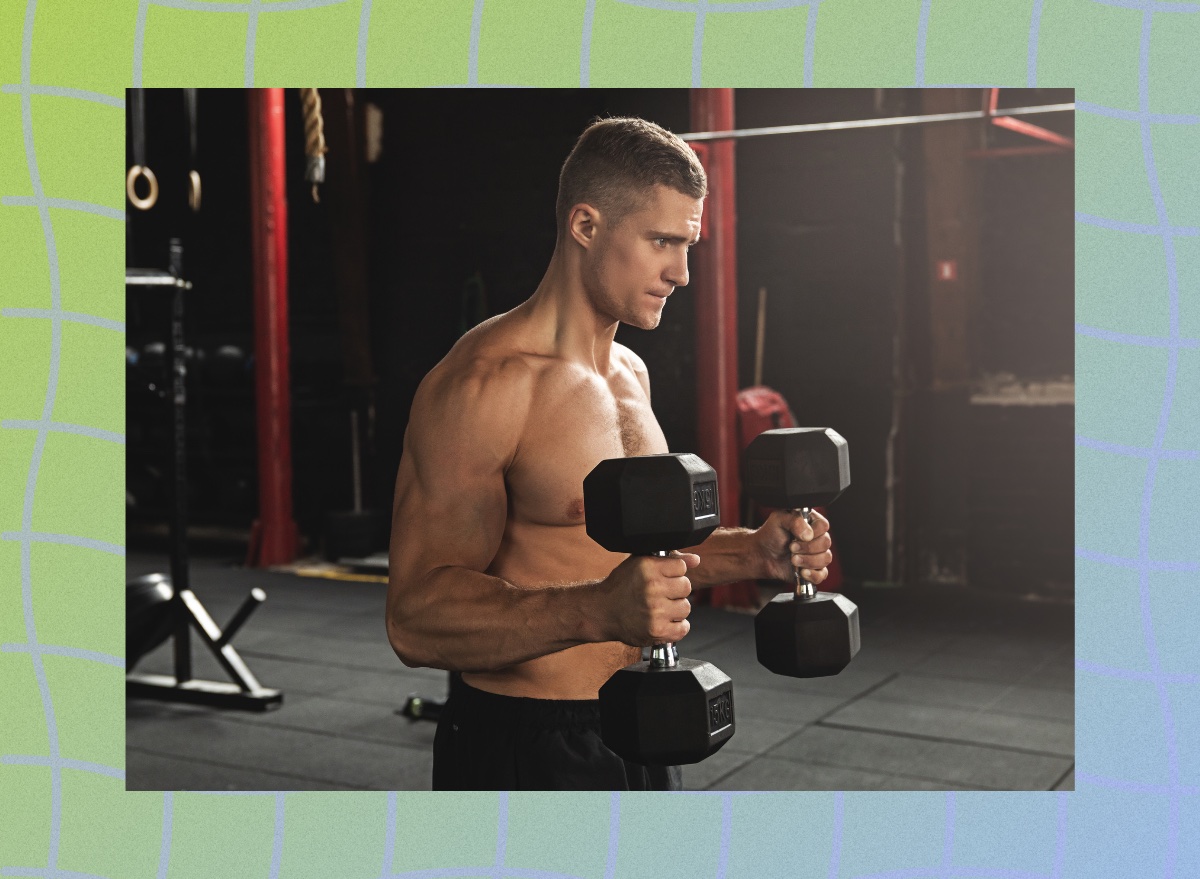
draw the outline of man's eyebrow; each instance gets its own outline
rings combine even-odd
[[[685,242],[691,245],[695,245],[700,241],[699,235],[693,239],[687,237],[669,233],[656,231],[652,231],[650,234],[653,239],[663,239],[675,242]]]

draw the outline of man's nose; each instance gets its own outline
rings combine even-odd
[[[671,263],[666,272],[664,279],[676,287],[686,286],[689,281],[689,275],[686,251]]]

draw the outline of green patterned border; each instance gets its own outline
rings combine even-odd
[[[805,0],[437,0],[0,0],[0,349],[5,353],[0,408],[0,877],[428,877],[813,876],[900,879],[947,877],[1187,876],[1200,874],[1200,774],[1199,542],[1195,537],[1200,375],[1200,188],[1200,3],[1159,0]],[[123,459],[122,110],[126,86],[299,86],[1067,86],[1077,93],[1077,418],[1078,766],[1075,793],[688,794],[665,803],[656,796],[593,794],[148,794],[123,792]]]

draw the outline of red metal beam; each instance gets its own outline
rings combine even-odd
[[[738,385],[735,140],[712,141],[700,154],[708,175],[709,194],[705,206],[704,228],[705,243],[695,251],[696,280],[690,284],[696,301],[695,318],[697,401],[697,454],[717,470],[721,497],[722,525],[733,526],[739,524],[741,500],[736,400]],[[734,130],[734,89],[691,89],[691,128],[697,131]],[[757,590],[752,583],[714,588],[711,598],[713,605],[746,604],[752,590],[752,602],[757,602]]]
[[[1008,116],[1002,116],[992,119],[994,125],[1040,140],[1047,142],[1066,149],[1073,149],[1074,143],[1072,139],[1063,136],[1042,127]]]
[[[986,112],[992,124],[1052,144],[1062,149],[1054,151],[1073,150],[1074,146],[1073,140],[1042,127],[1008,116],[997,116],[1000,88],[991,88],[986,103]],[[992,156],[1029,154],[1034,154],[1032,150],[1024,152],[1007,152],[1003,149],[996,151],[981,151]]]
[[[292,491],[288,317],[288,260],[284,125],[284,89],[252,89],[248,93],[250,153],[252,250],[254,269],[255,335],[255,369],[260,518],[255,527],[258,542],[255,563],[261,567],[292,562],[296,556],[297,533],[293,518]]]

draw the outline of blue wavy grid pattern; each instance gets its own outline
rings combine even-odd
[[[124,213],[95,205],[45,196],[35,146],[31,102],[32,94],[46,94],[91,101],[121,109],[123,101],[73,89],[35,88],[31,82],[32,33],[36,2],[30,2],[25,13],[20,85],[5,85],[2,91],[21,95],[23,143],[33,197],[0,197],[0,206],[29,206],[37,208],[49,260],[50,309],[0,309],[1,318],[35,318],[49,320],[51,329],[49,370],[41,420],[34,422],[0,420],[0,429],[36,431],[36,440],[26,476],[21,531],[0,533],[0,539],[21,544],[21,593],[27,642],[0,645],[2,651],[29,653],[40,696],[49,743],[49,757],[5,754],[0,759],[4,764],[48,766],[51,780],[51,812],[48,866],[44,872],[9,868],[0,870],[4,875],[56,875],[62,812],[62,772],[68,768],[124,781],[125,769],[63,758],[60,752],[57,718],[42,657],[48,654],[124,668],[124,659],[59,645],[45,645],[39,642],[33,608],[31,549],[34,542],[60,543],[124,556],[124,547],[77,536],[33,532],[32,525],[35,490],[48,433],[58,431],[80,434],[104,442],[125,442],[122,435],[54,421],[53,414],[58,385],[61,344],[61,325],[65,319],[123,333],[125,324],[88,315],[70,314],[62,311],[58,254],[49,208],[83,211],[121,221]]]
[[[1102,5],[1141,12],[1137,111],[1122,110],[1080,100],[1078,111],[1137,124],[1140,133],[1144,176],[1154,203],[1156,223],[1148,224],[1077,213],[1076,222],[1134,236],[1154,236],[1162,241],[1168,288],[1169,334],[1161,339],[1079,324],[1075,334],[1115,345],[1166,350],[1167,368],[1152,445],[1141,449],[1077,435],[1077,447],[1147,462],[1138,515],[1137,557],[1127,558],[1077,545],[1076,558],[1113,568],[1114,577],[1137,571],[1136,609],[1150,671],[1118,667],[1080,657],[1075,665],[1079,674],[1149,686],[1153,691],[1166,744],[1166,783],[1145,783],[1088,767],[1084,759],[1076,776],[1079,792],[1052,794],[1053,859],[1045,872],[991,868],[983,864],[955,864],[958,807],[978,795],[963,794],[830,795],[828,805],[833,818],[827,876],[842,877],[845,858],[857,842],[846,820],[847,803],[868,803],[878,810],[904,809],[911,803],[940,797],[945,809],[939,863],[860,875],[859,879],[904,879],[921,876],[1056,879],[1070,869],[1077,875],[1105,875],[1105,863],[1095,863],[1078,832],[1102,826],[1114,835],[1158,818],[1159,811],[1108,811],[1088,795],[1090,789],[1148,796],[1166,806],[1146,838],[1163,848],[1163,877],[1181,876],[1181,846],[1189,844],[1195,859],[1195,841],[1182,832],[1181,810],[1198,788],[1181,783],[1180,748],[1196,743],[1181,741],[1173,687],[1196,688],[1200,675],[1163,671],[1164,645],[1157,634],[1149,596],[1153,572],[1196,573],[1200,564],[1150,558],[1150,513],[1161,460],[1195,461],[1197,450],[1164,448],[1171,413],[1195,399],[1195,389],[1178,387],[1179,350],[1197,348],[1197,340],[1179,336],[1180,285],[1175,240],[1200,235],[1200,229],[1170,223],[1158,173],[1152,135],[1153,125],[1197,125],[1200,116],[1151,113],[1149,98],[1151,27],[1154,17],[1200,13],[1200,4],[1151,0],[1091,0]],[[124,109],[121,99],[69,87],[32,84],[30,58],[36,0],[29,0],[25,14],[20,83],[3,85],[4,93],[20,95],[25,155],[33,197],[2,197],[2,206],[37,208],[49,263],[50,309],[2,309],[2,319],[48,319],[51,329],[51,356],[42,417],[36,421],[2,421],[0,428],[37,433],[27,471],[21,531],[1,535],[21,547],[21,586],[26,642],[1,645],[4,651],[30,654],[50,743],[49,757],[3,754],[3,764],[49,766],[51,781],[50,857],[45,868],[2,867],[3,876],[85,877],[58,869],[64,768],[123,780],[124,769],[65,759],[60,755],[55,708],[46,678],[43,656],[52,655],[124,668],[123,658],[39,642],[33,610],[30,555],[33,542],[62,543],[123,556],[123,547],[73,535],[38,533],[31,530],[35,489],[47,435],[54,431],[77,433],[100,442],[123,442],[121,435],[54,421],[62,322],[76,322],[120,333],[122,322],[61,309],[58,258],[50,208],[81,211],[116,220],[123,214],[103,206],[45,196],[39,175],[30,102],[31,95],[53,96]],[[711,3],[701,0],[621,0],[631,5],[695,16],[691,81],[698,86],[706,16],[806,6],[809,15],[804,50],[804,84],[811,85],[818,11],[823,0]],[[141,85],[146,14],[151,4],[249,16],[244,63],[245,83],[253,83],[258,16],[340,3],[347,0],[290,0],[217,3],[206,0],[140,0],[135,26],[133,86]],[[386,798],[386,836],[380,858],[379,879],[481,875],[478,867],[449,867],[393,873],[400,802],[394,792]],[[733,832],[734,802],[755,794],[697,793],[686,796],[717,798],[721,806],[715,876],[725,879],[736,843]],[[483,873],[493,876],[561,877],[565,874],[506,866],[510,798],[501,793],[497,806],[497,845],[494,865]],[[273,798],[275,817],[269,876],[279,877],[286,828],[283,792],[231,795]],[[623,797],[615,793],[611,799],[604,878],[616,877]],[[1035,0],[1030,14],[1026,85],[1038,86],[1039,31],[1046,0]],[[176,794],[163,794],[161,847],[157,876],[169,875]],[[914,85],[925,85],[926,36],[934,7],[931,0],[921,0]],[[373,0],[362,0],[356,64],[358,86],[366,85],[366,53]],[[595,0],[587,0],[580,56],[580,85],[588,85]],[[470,45],[469,86],[478,86],[478,55],[484,0],[475,0]],[[1080,702],[1082,723],[1103,725],[1103,705]],[[997,819],[1005,820],[1003,795],[992,795]],[[1081,376],[1081,394],[1104,393]],[[1111,732],[1137,741],[1137,731],[1112,727]],[[1078,595],[1081,605],[1089,601],[1086,587]]]

